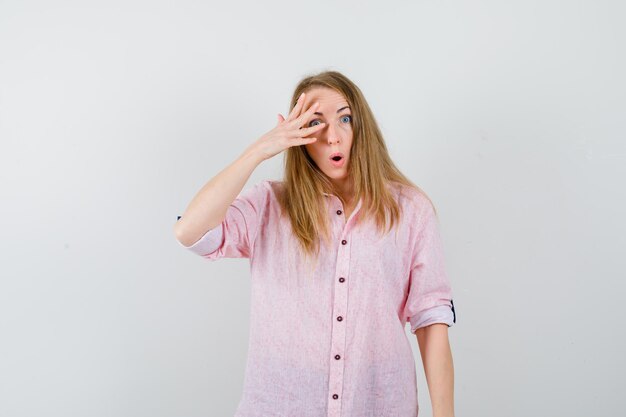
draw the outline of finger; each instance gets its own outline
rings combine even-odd
[[[302,92],[300,96],[297,100],[293,110],[290,115],[289,114],[288,120],[292,120],[300,115],[304,106],[306,98],[306,93]]]
[[[300,146],[315,142],[317,139],[316,137],[312,137],[310,138],[296,138],[291,141],[290,142],[290,146]]]
[[[316,137],[312,137],[310,138],[304,138],[302,139],[303,143],[303,145],[308,143],[312,143],[318,140],[317,139]]]
[[[284,117],[280,114],[278,114],[278,123],[277,123],[278,125],[285,121]]]
[[[326,124],[324,122],[320,122],[319,124],[314,126],[308,127],[304,127],[297,129],[296,130],[292,132],[296,137],[305,137],[317,131],[322,129]]]
[[[306,94],[303,92],[297,100],[296,104],[288,116],[287,121],[290,121],[299,116],[301,110],[304,104]]]
[[[308,118],[316,111],[319,106],[319,102],[315,102],[312,106],[309,107],[309,109],[294,120],[294,125],[295,123],[299,127],[303,125]]]

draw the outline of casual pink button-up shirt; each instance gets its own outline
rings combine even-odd
[[[400,224],[382,238],[377,237],[374,221],[355,225],[362,201],[358,203],[349,219],[345,218],[341,201],[333,194],[324,194],[332,226],[332,245],[328,248],[322,241],[319,260],[314,271],[308,270],[297,251],[289,220],[282,216],[276,194],[284,184],[278,181],[265,180],[241,192],[229,207],[222,223],[209,231],[193,245],[186,248],[210,261],[222,258],[249,258],[251,271],[251,317],[249,347],[242,396],[234,417],[417,417],[418,411],[415,361],[405,330],[406,322],[410,323],[411,331],[435,323],[444,323],[451,327],[456,321],[451,289],[444,265],[441,239],[435,214],[428,200],[414,189],[395,183],[391,189],[404,212]]]

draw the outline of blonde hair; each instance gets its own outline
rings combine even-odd
[[[361,90],[346,76],[336,71],[324,71],[317,74],[307,76],[298,83],[290,100],[289,113],[293,109],[300,94],[316,87],[330,88],[342,94],[351,108],[353,136],[348,169],[348,174],[354,182],[354,201],[364,198],[357,221],[363,221],[371,216],[375,219],[378,231],[384,232],[387,225],[389,231],[396,225],[401,215],[401,209],[388,185],[394,182],[415,188],[433,204],[424,191],[402,174],[390,158],[384,139],[373,114]],[[305,146],[292,146],[285,151],[284,164],[283,192],[277,196],[284,214],[290,219],[293,233],[299,243],[302,251],[307,258],[314,254],[319,255],[320,243],[319,237],[323,236],[325,243],[330,241],[330,233],[328,211],[325,205],[323,193],[335,194],[346,206],[346,203],[334,187],[332,182],[317,166],[308,153]]]

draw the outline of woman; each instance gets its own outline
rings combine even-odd
[[[418,341],[435,417],[453,417],[453,365],[447,330],[456,320],[450,284],[447,278],[435,209],[426,195],[394,166],[374,117],[360,89],[340,72],[328,71],[304,78],[295,88],[287,118],[279,114],[276,126],[249,146],[241,156],[203,186],[174,226],[178,243],[210,261],[222,258],[249,258],[251,267],[251,315],[250,340],[243,392],[235,417],[367,417],[416,417],[418,413],[415,361],[404,328],[408,321]],[[252,171],[262,162],[286,150],[284,181],[265,180],[241,192]]]

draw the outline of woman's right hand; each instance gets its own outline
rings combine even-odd
[[[319,106],[317,102],[312,105],[304,112],[302,112],[304,104],[305,93],[302,93],[294,107],[286,119],[280,114],[278,114],[278,121],[276,126],[271,130],[263,135],[255,142],[251,146],[261,157],[264,160],[271,158],[289,147],[304,145],[315,142],[318,138],[308,136],[318,131],[326,125],[323,122],[311,127],[302,127],[308,119]]]

